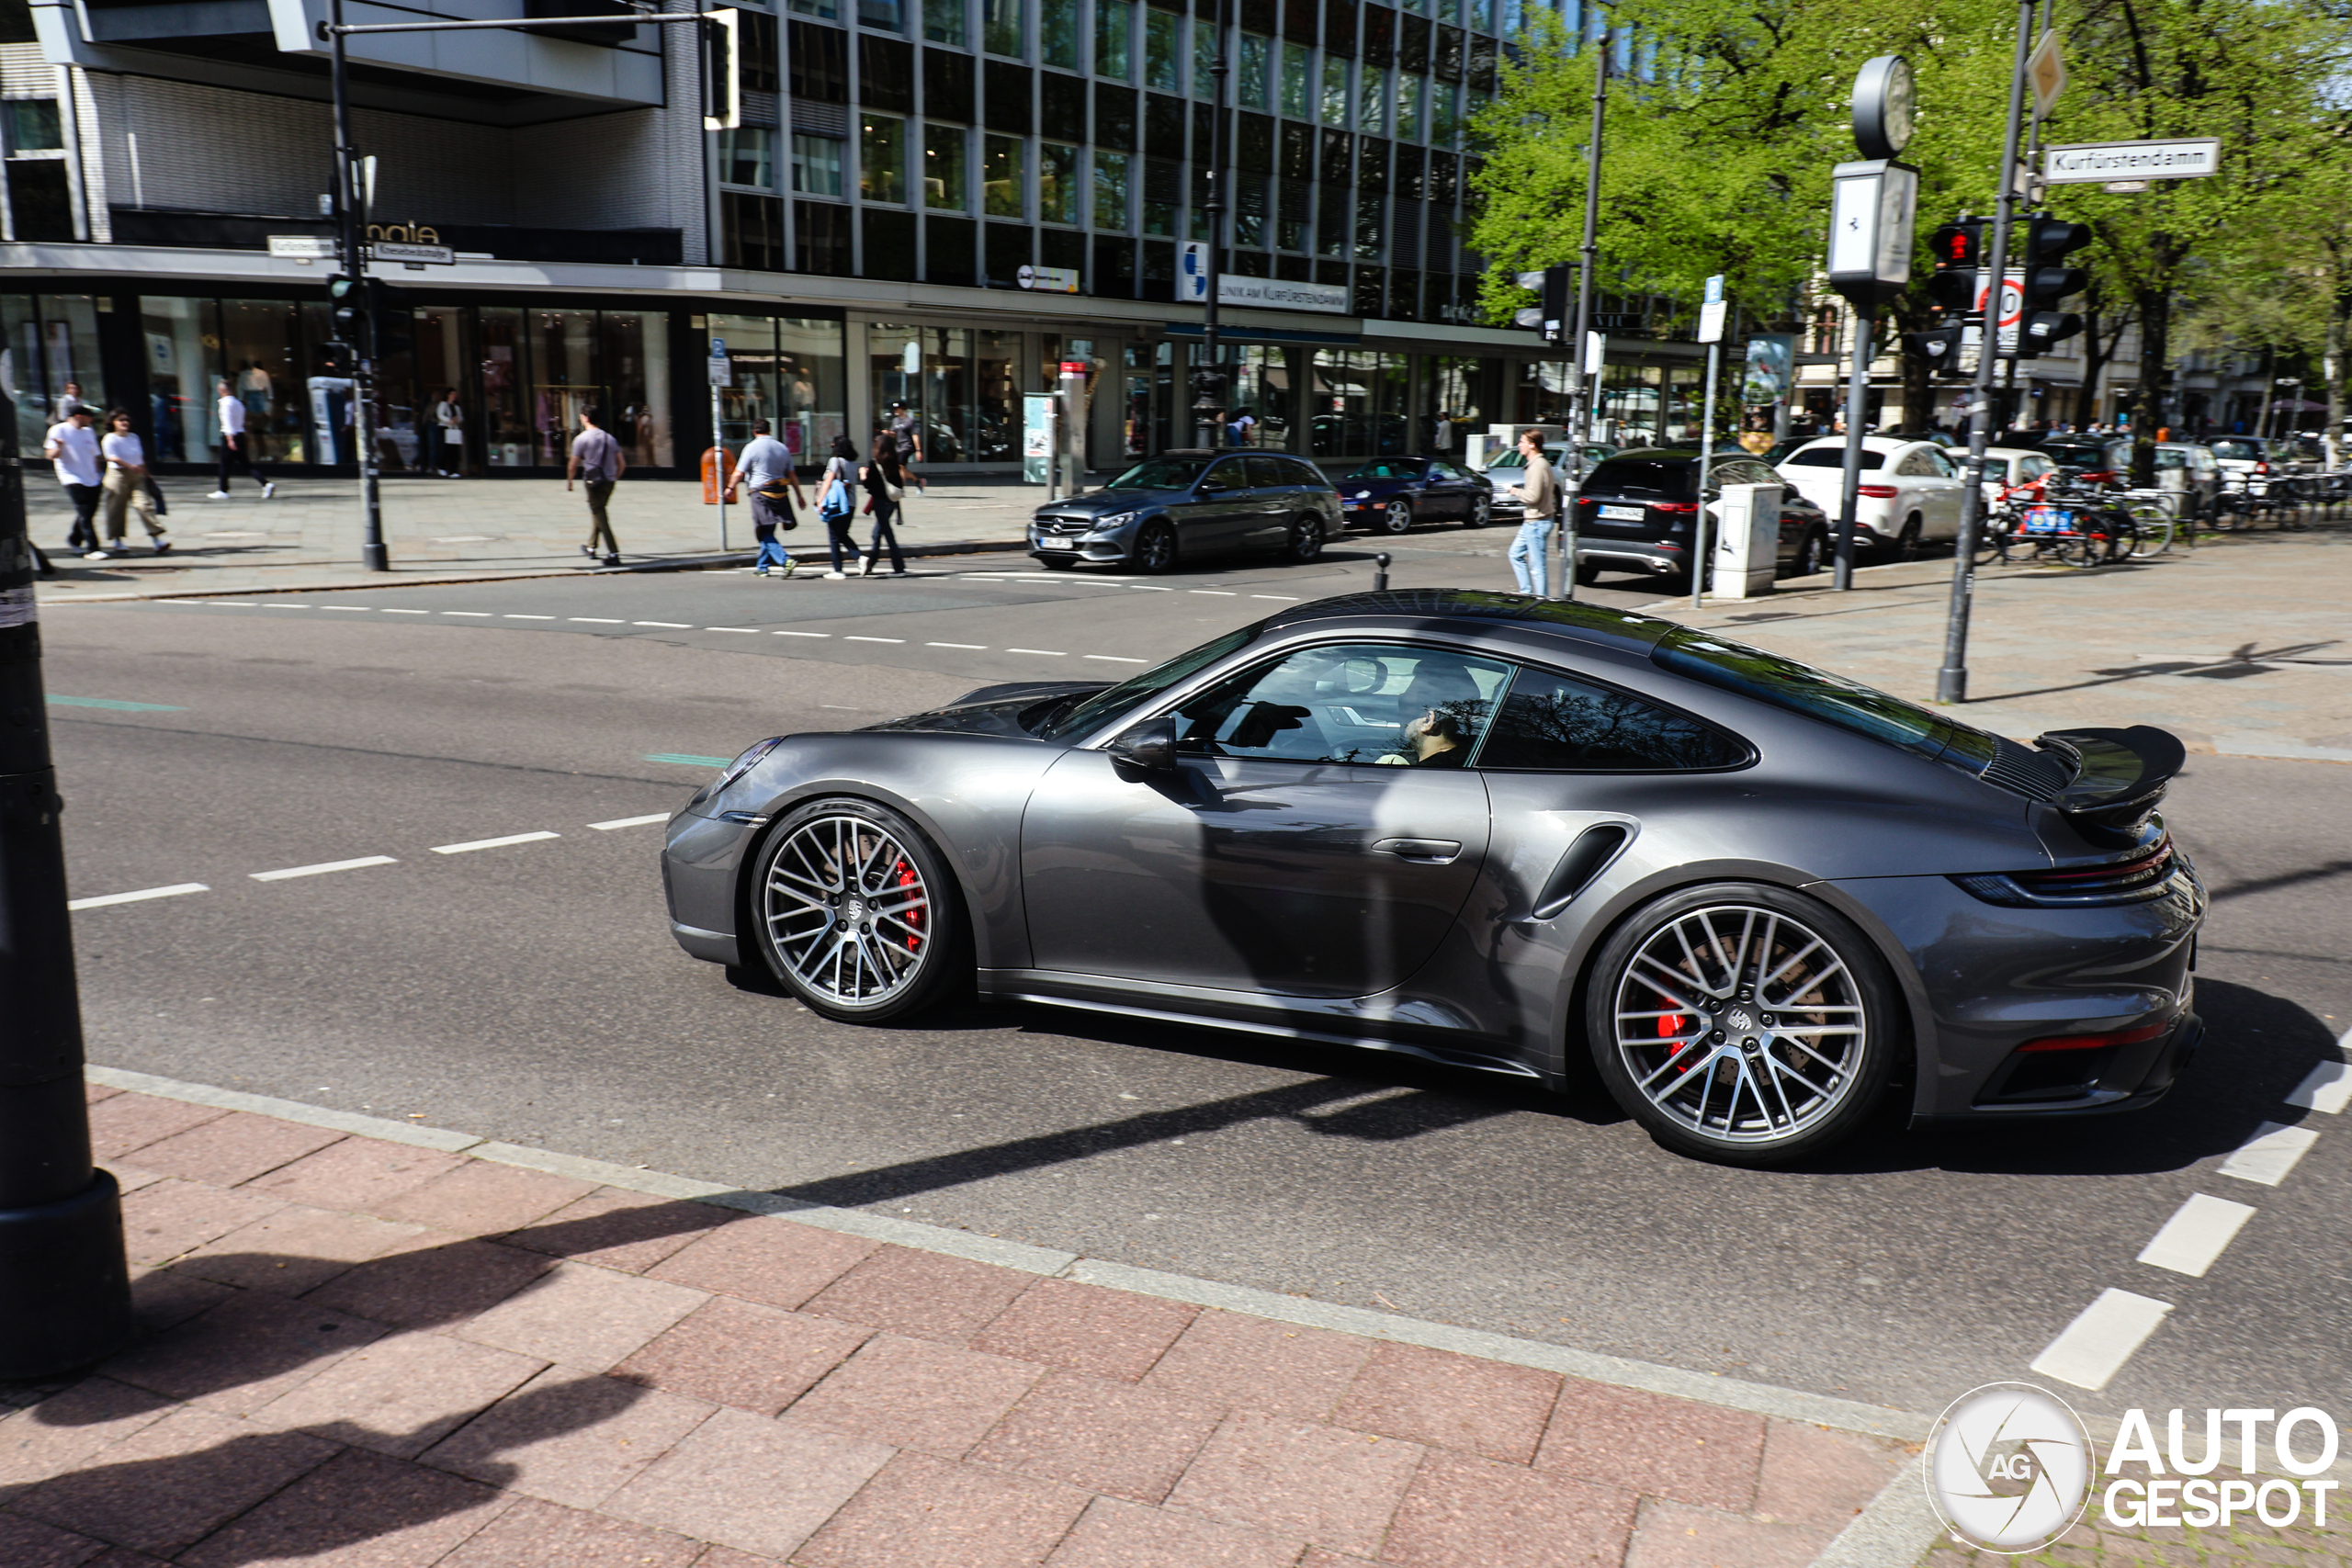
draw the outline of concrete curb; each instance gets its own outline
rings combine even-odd
[[[91,1064],[85,1069],[87,1081],[111,1088],[450,1152],[677,1201],[703,1201],[922,1250],[1296,1325],[1427,1347],[1776,1418],[1915,1443],[1925,1438],[1932,1420],[1927,1416],[1351,1306],[1143,1269],[959,1230],[825,1205],[439,1129]]]

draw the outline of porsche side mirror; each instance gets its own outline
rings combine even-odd
[[[1120,737],[1108,749],[1116,773],[1132,782],[1153,774],[1173,771],[1176,765],[1177,734],[1174,717],[1165,716],[1138,725]]]

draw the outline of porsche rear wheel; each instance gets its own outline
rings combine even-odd
[[[1381,525],[1384,532],[1393,535],[1401,535],[1409,531],[1414,521],[1411,502],[1399,497],[1392,502],[1383,510]]]
[[[793,812],[770,834],[757,858],[750,901],[754,940],[771,970],[811,1011],[845,1021],[877,1021],[910,1014],[933,1002],[969,973],[967,933],[952,876],[922,833],[899,815],[868,801],[833,799],[813,802]]]
[[[1769,1165],[1807,1156],[1844,1139],[1871,1113],[1888,1080],[1901,1029],[1894,983],[1876,950],[1852,923],[1814,899],[1767,885],[1720,884],[1667,896],[1636,913],[1603,944],[1588,987],[1587,1031],[1596,1066],[1619,1104],[1668,1148],[1724,1164]]]

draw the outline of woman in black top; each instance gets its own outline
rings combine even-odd
[[[871,543],[863,563],[862,575],[872,575],[885,543],[888,546],[894,575],[906,575],[907,568],[892,525],[906,482],[891,432],[885,430],[876,434],[860,477],[870,497],[869,504],[874,522]]]

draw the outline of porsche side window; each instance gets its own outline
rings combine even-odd
[[[1751,755],[1746,744],[1696,718],[1624,693],[1550,671],[1527,669],[1518,673],[1476,762],[1482,770],[1589,772],[1655,772],[1718,769],[1744,764]]]
[[[1509,680],[1511,667],[1496,660],[1450,651],[1396,645],[1346,645],[1301,650],[1275,663],[1241,672],[1177,709],[1179,750],[1189,753],[1320,763],[1460,767],[1466,762]]]

